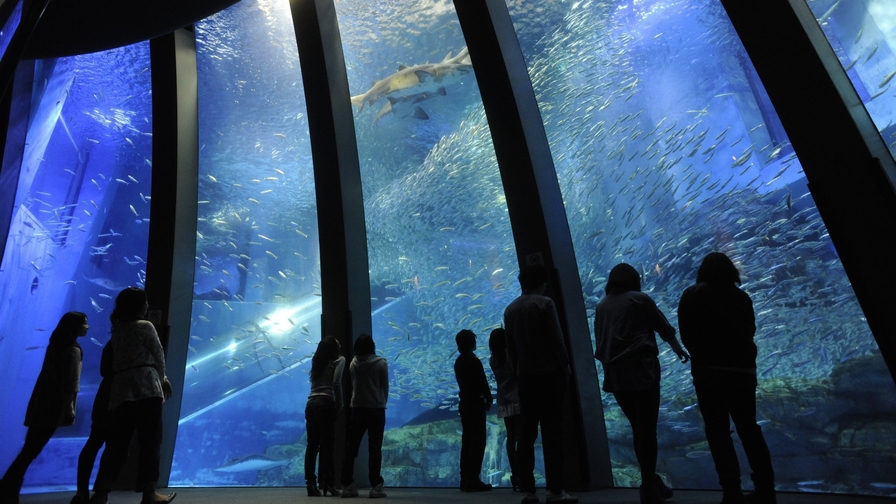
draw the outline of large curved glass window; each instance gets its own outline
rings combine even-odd
[[[388,3],[336,1],[354,109],[367,228],[373,315],[373,335],[378,351],[389,360],[391,387],[383,452],[385,481],[391,486],[455,486],[459,484],[460,426],[456,383],[453,368],[457,348],[454,337],[461,328],[477,333],[478,353],[488,371],[488,332],[501,324],[504,307],[519,294],[515,276],[517,262],[498,168],[476,80],[452,3],[409,0]],[[509,485],[510,472],[503,446],[504,428],[492,411],[488,423],[488,441],[481,480],[497,485]]]
[[[303,86],[289,5],[287,0],[244,1],[195,25],[199,87],[199,207],[193,306],[181,413],[170,481],[170,485],[304,485],[300,448],[294,444],[304,433],[303,407],[309,391],[310,356],[320,338],[319,244],[313,175]]]
[[[106,52],[34,62],[33,87],[28,95],[13,98],[32,102],[29,124],[23,146],[10,146],[5,152],[22,152],[20,175],[0,275],[0,385],[7,393],[0,395],[0,428],[5,442],[0,443],[0,466],[7,467],[21,448],[25,433],[23,422],[25,409],[43,361],[48,340],[60,317],[69,310],[87,313],[91,330],[80,341],[83,352],[81,383],[74,426],[60,428],[26,474],[25,487],[34,490],[74,486],[78,455],[90,430],[90,412],[98,384],[101,348],[109,339],[111,325],[108,318],[118,292],[129,284],[143,286],[150,216],[152,160],[152,106],[149,44],[142,43]]]
[[[892,156],[896,159],[896,78],[896,4],[886,0],[871,0],[844,2],[833,0],[807,2],[847,73],[855,89],[887,145]]]
[[[508,2],[528,64],[558,172],[590,316],[603,291],[610,268],[621,261],[632,264],[641,272],[643,290],[653,297],[674,326],[680,293],[694,281],[697,264],[708,251],[724,251],[736,261],[757,314],[758,416],[771,449],[778,485],[781,490],[868,493],[892,493],[896,466],[876,439],[893,436],[894,389],[891,380],[811,196],[799,163],[748,58],[719,1],[585,1],[552,3]],[[717,478],[707,446],[689,372],[663,343],[661,347],[662,381],[658,471],[678,487],[717,488]],[[640,479],[628,422],[609,394],[603,397],[616,485],[637,487]]]

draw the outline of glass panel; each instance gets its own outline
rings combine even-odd
[[[505,306],[519,294],[516,278],[517,261],[498,168],[479,92],[452,3],[406,0],[387,3],[336,1],[355,115],[367,227],[373,316],[373,335],[379,353],[389,360],[391,386],[383,454],[383,476],[388,486],[457,486],[459,482],[460,427],[453,363],[457,356],[454,336],[465,327],[477,333],[478,355],[489,375],[487,340],[491,329],[501,324]],[[505,430],[493,407],[488,417],[488,443],[480,479],[494,485],[509,486],[510,471],[504,447]]]
[[[13,35],[18,27],[21,19],[22,1],[18,0],[16,4],[0,31],[0,58],[2,58],[6,51]]]
[[[808,3],[829,42],[833,48],[857,92],[886,143],[892,156],[896,159],[896,83],[896,5],[890,0],[859,0],[844,2],[833,0],[813,0]]]
[[[800,165],[736,34],[718,0],[576,1],[547,3],[509,2],[551,145],[566,206],[590,318],[603,292],[609,270],[623,260],[642,272],[642,289],[653,297],[674,326],[679,296],[693,281],[701,258],[712,250],[724,251],[735,260],[756,310],[759,379],[758,416],[771,450],[780,490],[880,494],[894,491],[896,468],[880,440],[896,435],[894,386],[813,201]],[[662,384],[658,471],[676,487],[719,488],[707,446],[688,367],[678,363],[666,344],[661,344]],[[628,422],[610,394],[603,396],[616,486],[636,486],[641,483]],[[749,486],[749,466],[743,461],[744,481]]]
[[[170,483],[184,486],[277,485],[304,485],[300,448],[294,444],[304,434],[303,409],[310,386],[306,374],[320,331],[319,243],[313,174],[302,81],[289,4],[286,0],[243,1],[195,25],[199,87],[199,202],[197,244],[191,329],[181,413]]]
[[[74,487],[78,455],[89,433],[91,406],[100,380],[99,367],[101,348],[109,339],[111,325],[108,318],[118,291],[129,285],[143,286],[148,238],[151,190],[152,120],[151,79],[148,42],[105,52],[36,62],[33,88],[30,95],[17,98],[32,101],[31,119],[26,138],[12,220],[0,271],[0,385],[5,390],[19,392],[0,395],[0,429],[5,435],[0,447],[0,466],[6,468],[20,450],[25,433],[22,423],[31,391],[40,370],[50,334],[63,313],[76,310],[88,314],[90,330],[82,341],[83,363],[75,426],[60,428],[26,474],[25,490]]]

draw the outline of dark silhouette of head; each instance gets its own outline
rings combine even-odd
[[[506,360],[506,332],[504,328],[499,327],[492,330],[489,337],[489,346],[492,358],[498,363],[501,364]]]
[[[462,353],[475,351],[476,345],[476,335],[470,329],[463,329],[457,333],[456,340],[458,351]]]
[[[64,314],[59,321],[56,327],[53,331],[49,340],[49,345],[70,345],[74,343],[80,334],[82,328],[87,322],[87,314],[80,312],[72,311]]]
[[[144,290],[136,287],[128,287],[120,292],[116,298],[115,307],[110,316],[113,328],[117,324],[136,320],[140,320],[144,318],[146,314],[147,302],[147,297]]]
[[[740,286],[741,282],[738,270],[728,256],[720,252],[712,252],[704,257],[697,273],[697,283],[722,284],[736,284]]]
[[[605,290],[605,294],[610,295],[620,294],[631,291],[641,291],[640,279],[640,275],[635,268],[628,264],[624,263],[614,266],[610,272]]]
[[[354,342],[354,353],[357,355],[371,355],[375,354],[375,343],[371,335],[363,333],[362,332]]]
[[[548,279],[547,274],[547,270],[543,264],[533,264],[522,267],[521,269],[518,278],[523,293],[531,293],[539,290],[542,286],[546,284]]]
[[[312,366],[310,374],[312,379],[316,378],[326,367],[328,363],[338,358],[341,345],[335,337],[328,335],[319,342],[317,349],[312,359]]]

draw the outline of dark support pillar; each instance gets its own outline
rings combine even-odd
[[[458,17],[466,39],[488,119],[501,174],[520,265],[542,261],[553,275],[547,294],[555,300],[567,339],[573,370],[567,415],[564,421],[565,445],[564,485],[573,491],[613,486],[604,418],[583,295],[565,210],[551,154],[527,68],[504,0],[455,0]]]
[[[304,84],[314,168],[320,238],[320,252],[322,307],[322,335],[333,335],[342,343],[344,356],[350,361],[353,341],[358,334],[372,331],[366,231],[358,154],[347,77],[333,0],[290,0]],[[344,424],[337,426],[337,447],[343,444]],[[344,388],[346,398],[351,396],[351,384],[349,379]],[[341,450],[337,450],[337,474],[341,461]],[[355,474],[366,474],[359,464]]]
[[[893,184],[896,179],[896,167],[881,138],[804,0],[721,0],[752,60],[786,130],[806,174],[811,192],[891,374],[896,378],[896,292],[893,288],[896,266],[892,244],[896,242],[896,195]]]
[[[194,34],[190,31],[182,29],[151,41],[153,104],[153,159],[151,221],[146,279],[146,289],[150,304],[150,318],[156,326],[167,352],[167,374],[176,395],[165,404],[163,411],[163,435],[160,486],[167,485],[175,445],[188,347],[195,260],[198,181],[198,122],[196,54]]]

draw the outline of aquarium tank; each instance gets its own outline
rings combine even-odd
[[[890,154],[896,158],[896,81],[896,4],[886,0],[867,0],[844,2],[836,0],[814,0],[807,3],[848,76],[860,100],[867,110],[887,146]]]
[[[808,188],[806,176],[757,74],[719,0],[506,0],[543,122],[575,251],[577,269],[590,323],[612,267],[625,261],[639,270],[646,291],[676,327],[678,300],[706,253],[719,250],[733,258],[756,311],[758,358],[757,418],[770,448],[780,491],[892,495],[895,491],[896,389]],[[189,334],[171,335],[189,343],[169,486],[302,486],[309,362],[321,334],[320,238],[308,122],[294,32],[288,0],[246,0],[195,24],[198,83],[199,156],[196,258]],[[489,380],[487,335],[502,324],[503,308],[519,294],[517,254],[496,156],[478,85],[483,69],[477,73],[452,3],[414,0],[334,1],[343,53],[358,150],[368,249],[373,339],[389,366],[390,388],[383,456],[386,487],[456,487],[459,483],[460,425],[454,366],[457,331],[471,328]],[[0,360],[8,386],[34,383],[50,330],[63,312],[74,308],[91,315],[78,417],[85,419],[96,384],[100,345],[108,340],[110,299],[121,286],[143,282],[148,216],[151,131],[148,45],[141,44],[103,53],[34,63],[33,109],[0,277]],[[885,1],[814,0],[808,2],[893,152],[891,18]],[[674,488],[719,489],[689,371],[663,343],[658,473]],[[86,421],[59,432],[28,474],[29,489],[71,485]],[[628,423],[611,395],[601,395],[615,486],[636,487],[641,482]],[[487,418],[487,446],[480,479],[495,486],[511,486],[504,427],[493,407]],[[0,462],[11,462],[25,433],[21,423],[28,394],[0,398],[0,421],[17,442],[0,446]],[[536,456],[536,481],[545,484],[541,456]],[[577,384],[596,391],[599,382]]]
[[[19,152],[14,164],[20,167],[17,186],[4,188],[4,202],[13,208],[0,269],[0,363],[3,370],[0,387],[7,392],[0,396],[0,429],[4,434],[0,449],[0,466],[7,468],[22,446],[25,435],[24,412],[42,364],[49,337],[64,312],[77,310],[88,315],[90,330],[79,342],[84,352],[75,426],[60,427],[25,476],[26,491],[73,487],[78,455],[89,433],[92,402],[100,381],[99,366],[101,347],[109,341],[111,328],[109,318],[117,292],[128,286],[144,286],[150,217],[152,162],[152,104],[149,42],[98,53],[36,61],[19,69],[34,73],[30,89],[15,88],[13,99],[31,102],[25,138],[8,137],[7,153]]]

